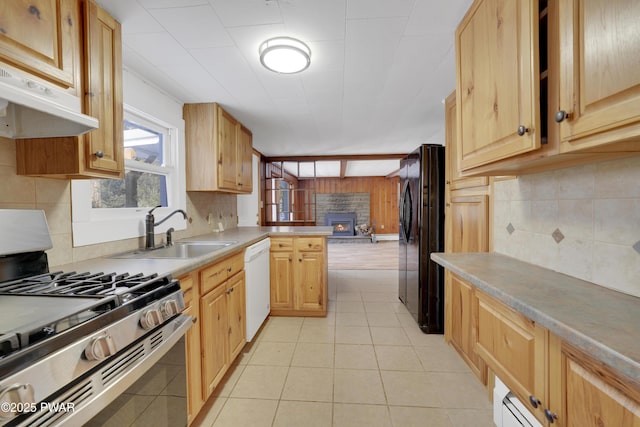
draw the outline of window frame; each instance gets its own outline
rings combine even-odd
[[[144,222],[146,214],[150,207],[113,208],[91,208],[91,189],[90,180],[71,180],[73,246],[75,247],[139,237],[145,234]],[[153,215],[160,219],[177,209],[186,210],[186,191],[184,167],[184,145],[179,136],[179,128],[131,106],[124,104],[123,107],[125,119],[155,130],[162,129],[164,134],[163,159],[164,166],[157,166],[131,160],[125,160],[125,168],[165,175],[167,184],[167,207],[156,208]],[[166,232],[171,226],[176,230],[183,230],[187,228],[187,221],[177,214],[156,228],[156,233]]]

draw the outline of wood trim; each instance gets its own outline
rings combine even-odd
[[[359,155],[334,155],[312,156],[287,156],[265,157],[265,162],[295,161],[299,161],[310,162],[312,161],[343,160],[347,161],[352,160],[378,160],[401,159],[405,157],[408,153],[401,153],[399,154],[381,154]]]

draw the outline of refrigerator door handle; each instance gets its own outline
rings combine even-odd
[[[410,189],[410,180],[405,181],[402,197],[401,210],[400,214],[401,218],[401,228],[405,241],[409,241],[411,233],[411,228],[413,212],[412,213],[413,208],[412,203]],[[407,206],[409,210],[408,215],[406,215]]]

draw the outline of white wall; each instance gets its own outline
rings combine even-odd
[[[496,182],[494,186],[494,208],[493,225],[494,251],[501,253],[569,275],[640,297],[640,156],[531,175],[525,175],[513,180]],[[553,234],[557,229],[564,237],[557,243]],[[514,228],[509,232],[509,224]]]

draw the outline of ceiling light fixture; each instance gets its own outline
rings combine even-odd
[[[267,40],[262,43],[259,48],[260,60],[263,66],[272,71],[284,74],[292,74],[300,72],[308,68],[310,64],[311,51],[306,44],[296,39],[289,37],[276,37]]]

